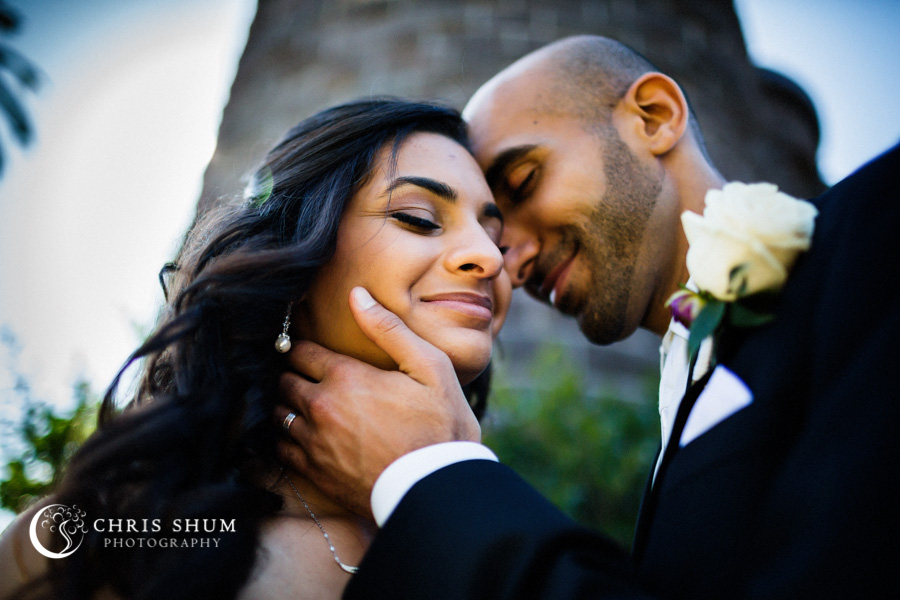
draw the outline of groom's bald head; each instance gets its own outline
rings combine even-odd
[[[464,112],[468,119],[488,95],[524,77],[533,80],[535,89],[542,90],[530,108],[537,114],[566,114],[588,124],[608,122],[611,111],[626,92],[631,83],[643,74],[657,69],[639,54],[619,42],[598,36],[577,36],[555,42],[527,55],[506,68],[480,88],[469,102]]]

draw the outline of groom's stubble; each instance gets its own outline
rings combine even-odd
[[[629,325],[628,312],[633,290],[641,282],[635,282],[636,265],[642,248],[646,242],[647,226],[662,189],[661,178],[649,168],[641,164],[620,137],[614,127],[610,125],[594,129],[603,144],[603,170],[606,181],[605,189],[589,217],[587,225],[581,228],[579,237],[583,252],[590,269],[590,278],[583,310],[577,316],[581,331],[593,343],[604,345],[618,341],[631,334],[635,327]]]

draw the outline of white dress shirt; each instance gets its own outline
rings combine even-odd
[[[660,345],[660,365],[661,373],[659,393],[659,411],[661,427],[661,449],[654,472],[655,477],[670,439],[675,419],[682,399],[687,389],[687,380],[690,369],[690,363],[687,349],[689,330],[680,323],[672,319]],[[712,356],[712,338],[705,338],[698,351],[698,357],[691,380],[696,381],[704,376],[709,368]]]

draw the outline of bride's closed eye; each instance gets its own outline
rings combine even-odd
[[[404,212],[395,212],[390,214],[390,216],[400,222],[413,228],[425,231],[433,231],[439,229],[441,226],[430,220]]]

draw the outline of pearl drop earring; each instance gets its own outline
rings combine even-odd
[[[277,338],[274,345],[277,352],[282,353],[288,352],[291,348],[292,344],[288,331],[290,324],[290,319],[293,303],[290,303],[283,324],[283,331]]]

